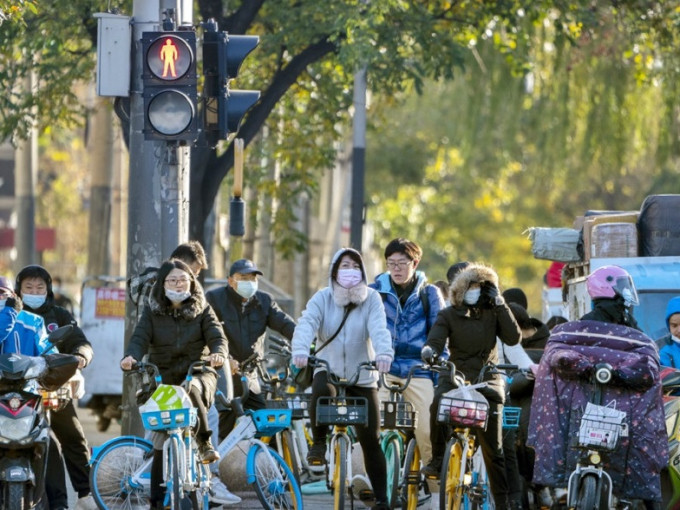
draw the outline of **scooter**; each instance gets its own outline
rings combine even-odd
[[[64,354],[45,354],[38,356],[29,356],[13,353],[0,355],[0,508],[20,510],[34,508],[43,498],[46,467],[46,459],[50,438],[50,430],[40,390],[54,391],[65,384],[76,372],[79,363],[75,356]],[[72,326],[66,326],[50,333],[49,340],[53,346],[71,332]]]

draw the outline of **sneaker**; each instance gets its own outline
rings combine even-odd
[[[202,463],[207,464],[214,462],[220,459],[220,455],[214,448],[209,438],[204,442],[200,442],[198,446],[199,453]]]
[[[543,487],[538,493],[538,502],[540,507],[551,508],[553,505],[553,499],[549,487]]]
[[[425,466],[421,469],[421,473],[425,478],[432,479],[439,479],[440,476],[442,463],[443,459],[433,457],[431,461]]]
[[[238,496],[230,492],[218,476],[214,475],[211,477],[210,494],[209,498],[211,503],[217,503],[223,505],[233,505],[241,502],[241,498]]]
[[[368,478],[361,474],[356,474],[352,479],[352,488],[354,497],[362,501],[374,499],[374,495],[371,484]]]
[[[307,462],[311,465],[321,465],[326,464],[326,447],[325,443],[313,443],[308,452],[307,457]]]
[[[554,488],[554,491],[553,502],[558,503],[561,501],[566,503],[567,495],[567,489],[563,488]]]
[[[75,510],[98,510],[98,507],[94,500],[92,495],[90,494],[85,496],[78,499],[75,506]]]

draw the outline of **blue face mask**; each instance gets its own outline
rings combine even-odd
[[[25,305],[33,309],[37,309],[41,307],[45,303],[47,295],[22,294],[21,299]]]

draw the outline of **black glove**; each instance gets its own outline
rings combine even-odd
[[[429,345],[425,345],[421,350],[421,358],[423,362],[430,365],[436,363],[437,355],[433,349]]]
[[[487,302],[493,306],[498,306],[503,304],[504,300],[500,294],[498,289],[492,282],[486,281],[481,284],[481,297]]]
[[[13,297],[8,297],[5,302],[5,306],[6,306],[13,309],[16,307],[16,299]]]

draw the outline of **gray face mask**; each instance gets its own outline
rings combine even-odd
[[[465,304],[469,305],[473,305],[477,303],[480,297],[481,293],[481,288],[476,288],[474,289],[469,289],[465,292],[463,300]]]

